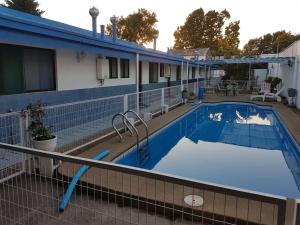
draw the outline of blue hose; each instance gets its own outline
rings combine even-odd
[[[65,193],[64,197],[62,201],[59,206],[59,211],[63,213],[69,201],[77,183],[82,175],[89,169],[89,166],[87,165],[85,165],[81,167],[73,178],[66,192]],[[105,150],[105,151],[101,153],[92,159],[96,160],[99,160],[103,158],[109,154],[110,154],[110,150]]]

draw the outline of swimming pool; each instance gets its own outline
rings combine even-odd
[[[150,137],[148,150],[139,153],[135,150],[129,151],[116,159],[116,163],[143,168],[213,183],[241,188],[265,193],[297,198],[300,198],[300,154],[299,147],[287,131],[274,111],[269,107],[263,107],[252,104],[240,103],[219,103],[217,104],[203,104],[196,109],[180,118]]]

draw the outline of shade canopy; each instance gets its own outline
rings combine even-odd
[[[240,58],[220,59],[215,59],[203,60],[197,61],[198,64],[203,65],[218,65],[237,64],[255,64],[272,63],[276,63],[291,62],[295,60],[295,58],[293,57],[245,57],[244,58]]]

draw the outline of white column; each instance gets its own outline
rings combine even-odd
[[[187,88],[188,90],[189,77],[189,63],[187,61],[187,74],[186,72],[187,76]]]
[[[183,66],[184,64],[182,60],[181,65],[181,78],[180,76],[181,80],[181,91],[183,91],[183,73],[184,71]]]
[[[140,70],[139,65],[139,55],[137,52],[136,57],[136,110],[139,115],[139,68]]]

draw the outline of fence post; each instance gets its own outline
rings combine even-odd
[[[297,208],[297,201],[294,199],[287,198],[286,205],[285,223],[285,225],[296,225]]]

